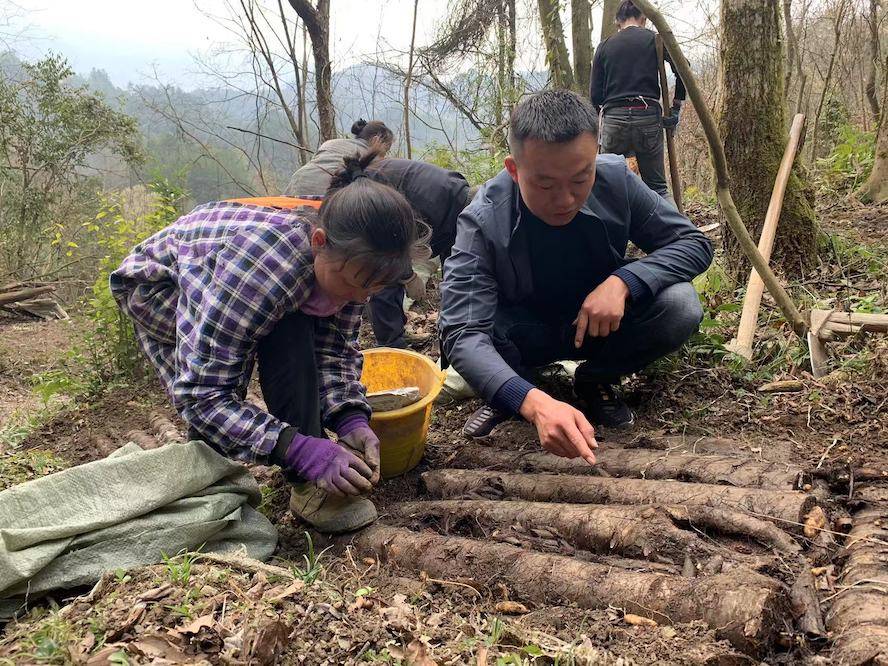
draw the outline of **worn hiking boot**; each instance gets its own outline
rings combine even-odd
[[[340,497],[332,495],[310,483],[298,483],[291,487],[289,506],[290,511],[304,520],[321,532],[332,534],[355,531],[373,523],[378,517],[377,511],[372,501],[365,497],[357,496]]]
[[[636,418],[634,413],[621,398],[614,386],[604,383],[597,383],[574,387],[578,397],[585,401],[586,407],[585,413],[593,425],[621,429],[627,429],[634,425]]]
[[[507,412],[499,410],[488,405],[484,405],[473,413],[466,423],[463,429],[463,434],[470,438],[481,438],[490,435],[496,426],[512,418],[512,415]]]

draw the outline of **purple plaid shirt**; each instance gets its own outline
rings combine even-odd
[[[298,310],[310,295],[315,279],[310,241],[310,225],[295,212],[228,202],[203,204],[137,246],[110,277],[111,290],[123,311],[134,321],[138,342],[154,365],[175,406],[185,420],[215,442],[231,456],[252,461],[270,454],[286,424],[239,398],[238,391],[245,383],[251,370],[258,343],[285,314]],[[356,343],[363,305],[351,303],[332,316],[320,318],[315,343],[323,417],[326,423],[343,408],[354,407],[369,412],[364,388],[359,381],[363,362]]]

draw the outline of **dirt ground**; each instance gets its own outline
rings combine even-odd
[[[830,655],[827,637],[813,639],[787,629],[761,654],[746,655],[704,622],[636,624],[620,605],[588,611],[573,604],[529,601],[526,592],[467,570],[465,577],[446,579],[386,563],[381,557],[358,551],[349,540],[312,535],[312,555],[304,526],[287,511],[287,485],[275,468],[254,468],[266,499],[261,508],[278,527],[280,539],[272,570],[198,557],[194,563],[178,561],[106,577],[92,596],[60,611],[39,602],[31,615],[9,624],[0,640],[0,663],[298,663],[481,664],[563,663],[644,664],[814,663]],[[862,467],[888,469],[888,337],[868,336],[829,346],[836,372],[822,381],[813,380],[805,367],[804,351],[766,301],[759,333],[765,358],[754,367],[739,367],[715,351],[714,339],[696,340],[687,350],[626,381],[622,390],[640,418],[632,433],[599,432],[601,447],[643,448],[674,436],[688,446],[715,438],[729,439],[738,459],[791,463],[807,469],[835,470],[833,491],[847,493],[841,472]],[[30,424],[30,433],[0,450],[0,464],[24,452],[45,452],[50,462],[38,467],[31,457],[16,481],[99,458],[97,438],[123,443],[132,430],[149,432],[152,413],[177,420],[155,380],[112,388],[90,405],[61,405],[43,421]],[[41,410],[42,402],[32,391],[34,377],[60,364],[83,322],[29,322],[0,316],[0,434],[22,415]],[[451,466],[464,422],[479,402],[436,405],[425,459],[414,472],[383,483],[374,496],[382,521],[392,523],[392,513],[401,503],[426,499],[421,474]],[[886,306],[885,282],[859,266],[873,258],[858,251],[843,268],[823,268],[804,278],[816,301],[831,306],[864,302],[876,308]],[[829,223],[844,237],[864,241],[884,263],[888,230],[888,207],[828,210]],[[512,452],[533,451],[540,446],[530,425],[512,421],[500,427],[484,445]],[[414,306],[408,326],[416,332],[434,333],[437,317],[435,301]],[[816,563],[826,571],[818,581],[823,598],[836,592],[835,543]],[[768,381],[797,379],[792,392],[764,393],[758,389]],[[847,523],[848,507],[834,495],[826,501],[832,519]],[[569,378],[558,375],[545,381],[556,396],[571,397]],[[435,336],[417,349],[437,359]],[[695,219],[700,226],[718,220],[704,209]],[[737,324],[735,312],[720,318],[726,330]],[[639,564],[617,563],[614,573]],[[368,329],[361,340],[371,343]]]

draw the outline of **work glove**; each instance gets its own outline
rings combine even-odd
[[[407,294],[413,301],[421,301],[425,300],[426,294],[426,286],[424,281],[417,273],[413,272],[410,278],[403,283]]]
[[[369,425],[367,417],[363,412],[353,412],[340,420],[336,426],[336,430],[340,444],[346,447],[360,456],[372,472],[370,482],[375,485],[380,479],[380,441]]]
[[[357,495],[368,492],[372,489],[373,470],[359,457],[344,447],[328,439],[312,437],[296,433],[287,448],[284,458],[285,467],[329,493],[340,496]],[[377,449],[377,470],[378,468],[378,447]]]
[[[679,100],[675,100],[671,108],[671,116],[662,116],[662,124],[665,129],[675,131],[680,121],[681,103]]]

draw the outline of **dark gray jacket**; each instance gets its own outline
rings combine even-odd
[[[498,302],[517,304],[527,300],[533,289],[529,248],[521,227],[518,203],[518,187],[505,170],[486,183],[459,217],[455,245],[444,267],[440,324],[443,348],[449,361],[477,392],[489,402],[504,383],[516,375],[494,348],[491,337]],[[709,266],[714,254],[710,241],[669,203],[651,190],[627,168],[623,156],[601,155],[597,161],[595,185],[582,211],[603,225],[616,266],[631,272],[655,295],[672,284],[691,280]],[[625,257],[629,240],[648,255],[634,262]]]

